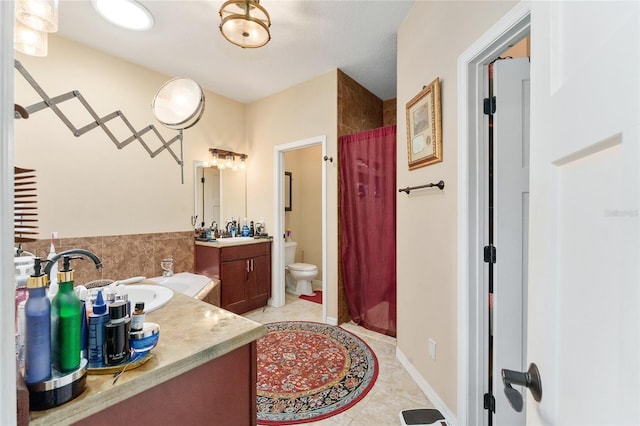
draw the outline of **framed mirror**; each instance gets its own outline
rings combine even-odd
[[[196,161],[194,165],[194,210],[193,217],[197,216],[195,227],[199,226],[204,222],[206,226],[210,226],[215,221],[220,228],[233,217],[243,219],[246,215],[246,170],[221,170],[214,166],[207,166],[204,162]]]
[[[285,211],[292,211],[292,172],[289,172],[285,171]]]

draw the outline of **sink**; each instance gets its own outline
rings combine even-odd
[[[211,279],[206,276],[187,272],[181,272],[168,277],[161,276],[149,279],[168,288],[171,290],[179,292],[191,297],[195,297],[199,292],[211,282]]]
[[[218,243],[227,244],[232,243],[245,242],[254,240],[254,237],[247,237],[235,236],[237,237],[220,238],[215,241]]]
[[[133,309],[136,302],[145,302],[145,311],[148,313],[161,308],[167,304],[173,297],[173,291],[167,287],[152,285],[138,284],[126,285],[129,300]]]

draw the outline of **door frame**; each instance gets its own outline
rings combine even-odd
[[[284,238],[279,237],[284,235],[284,205],[284,179],[285,165],[284,156],[285,152],[313,146],[321,145],[322,156],[326,156],[327,146],[327,135],[323,135],[274,146],[274,223],[273,262],[273,271],[272,296],[269,300],[269,306],[280,307],[285,306],[284,255]],[[327,322],[327,234],[327,162],[323,160],[322,165],[322,273],[322,322]]]
[[[487,350],[485,336],[487,328],[487,316],[485,307],[486,293],[484,286],[484,266],[482,249],[485,238],[484,231],[487,169],[485,156],[486,138],[486,120],[482,108],[485,86],[485,73],[483,68],[511,45],[531,32],[531,5],[523,0],[458,57],[457,73],[458,105],[458,192],[457,227],[458,231],[457,246],[457,333],[458,337],[457,398],[457,420],[459,424],[485,424],[485,413],[482,405],[484,390],[484,379],[482,375],[487,361]]]
[[[14,18],[15,14],[13,1],[0,1],[0,92],[2,96],[0,100],[0,174],[0,203],[3,207],[0,213],[0,278],[3,283],[13,282],[14,278],[13,250],[14,236],[13,222],[14,190],[14,62],[13,36]],[[0,378],[2,383],[16,383],[15,355],[15,330],[13,326],[0,328]],[[3,386],[0,390],[0,424],[16,424],[16,386]],[[0,321],[4,324],[15,324],[14,290],[11,285],[3,285],[0,291]]]

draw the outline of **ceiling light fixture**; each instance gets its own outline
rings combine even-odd
[[[20,0],[16,2],[15,8],[16,18],[25,25],[39,31],[48,32],[56,32],[58,29],[58,0]]]
[[[48,51],[48,33],[58,31],[58,0],[18,0],[15,5],[14,47],[14,49],[25,54],[34,56],[43,57],[47,55]]]
[[[233,44],[243,48],[258,48],[267,44],[271,38],[269,28],[271,24],[269,15],[265,8],[260,5],[260,0],[229,0],[224,3],[219,12],[221,19],[220,30],[222,34],[227,40]]]
[[[38,57],[43,57],[47,56],[48,50],[48,33],[36,30],[28,26],[17,20],[16,19],[14,30],[14,49],[25,54]]]
[[[150,12],[141,4],[134,0],[92,0],[92,3],[97,12],[108,21],[123,28],[139,31],[143,31],[151,29],[154,24],[154,19]]]

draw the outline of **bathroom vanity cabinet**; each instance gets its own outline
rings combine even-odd
[[[235,313],[241,314],[266,305],[271,293],[271,241],[258,240],[254,242],[235,245],[216,243],[196,242],[195,249],[195,272],[212,278],[219,277],[221,282],[220,293],[220,307]]]

